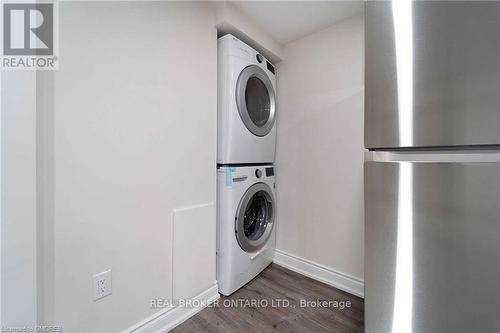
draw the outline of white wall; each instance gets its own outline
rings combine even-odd
[[[60,2],[60,68],[53,75],[53,102],[42,103],[41,138],[40,174],[53,179],[42,182],[46,199],[41,202],[40,225],[44,226],[46,238],[43,248],[44,269],[40,270],[40,281],[45,290],[42,322],[63,326],[64,332],[108,332],[126,329],[158,311],[149,307],[152,298],[170,298],[176,288],[182,289],[182,296],[191,297],[215,283],[215,251],[210,251],[211,243],[215,248],[216,129],[216,34],[212,4],[188,2]],[[207,223],[203,233],[181,234],[194,228],[187,226],[178,227],[176,236],[194,244],[202,243],[209,248],[204,257],[193,259],[206,264],[199,267],[199,277],[192,286],[186,283],[191,276],[178,276],[179,281],[173,281],[172,267],[173,257],[172,223],[174,209],[202,205],[208,213],[183,214],[179,223]],[[93,302],[91,275],[112,268],[113,286],[112,296]],[[47,110],[53,103],[53,111]]]
[[[233,35],[260,52],[273,63],[277,63],[283,58],[282,49],[282,45],[277,42],[265,31],[251,19],[239,10],[235,5],[230,2],[222,1],[215,2],[216,16],[216,26],[219,32],[219,36],[229,33]]]
[[[12,327],[35,326],[37,317],[36,306],[37,290],[36,205],[36,73],[29,71],[4,71],[1,76],[1,164],[1,275],[1,326],[6,327]]]
[[[327,29],[308,36],[284,46],[284,61],[278,64],[277,80],[278,92],[277,173],[277,246],[279,250],[319,264],[338,272],[346,273],[363,280],[363,251],[364,235],[363,200],[363,112],[364,30],[362,14],[353,18],[342,21]]]

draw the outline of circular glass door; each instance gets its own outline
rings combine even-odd
[[[270,187],[264,183],[258,183],[251,186],[247,191],[241,200],[237,211],[235,227],[237,241],[242,249],[247,252],[254,252],[260,250],[266,243],[271,233],[274,223],[274,199]]]
[[[275,118],[275,96],[273,87],[271,81],[262,68],[252,65],[247,67],[241,72],[237,82],[236,91],[236,100],[239,114],[243,122],[249,131],[258,136],[265,136],[270,132],[274,124]]]

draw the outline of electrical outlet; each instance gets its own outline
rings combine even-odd
[[[94,300],[95,301],[96,301],[102,298],[111,294],[112,292],[112,279],[111,270],[109,270],[93,275]]]

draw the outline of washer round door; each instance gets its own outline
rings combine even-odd
[[[249,131],[255,135],[261,137],[267,135],[271,130],[275,121],[275,94],[273,86],[269,78],[262,68],[255,65],[249,65],[239,75],[236,87],[236,100],[238,111],[243,122]]]
[[[247,252],[254,252],[263,248],[270,236],[274,225],[274,207],[275,203],[271,189],[266,183],[256,183],[247,190],[241,200],[236,214],[235,229],[237,241],[242,249]]]

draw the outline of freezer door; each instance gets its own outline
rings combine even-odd
[[[365,147],[372,148],[421,147],[438,147],[500,144],[500,2],[455,1],[367,1],[365,11]]]
[[[365,162],[365,326],[367,332],[500,332],[500,163],[421,163],[399,162]]]

